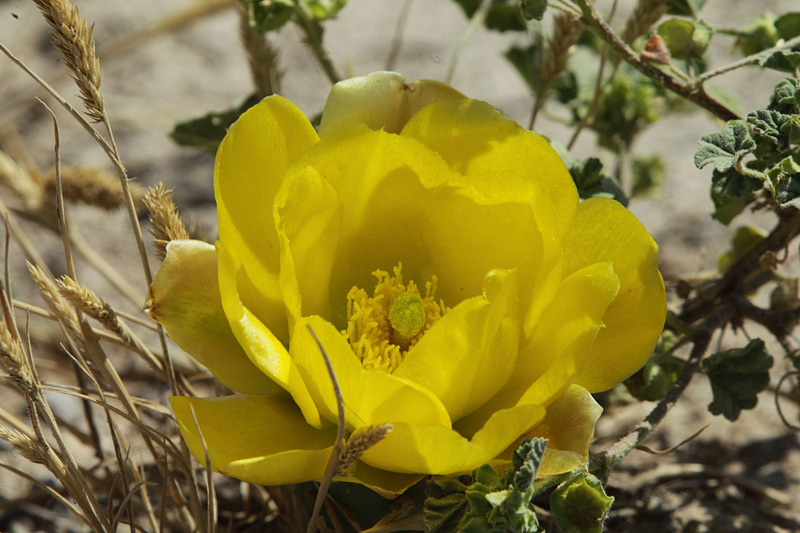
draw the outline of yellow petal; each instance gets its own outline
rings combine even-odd
[[[298,322],[291,346],[291,356],[298,366],[322,415],[329,420],[337,422],[337,407],[332,384],[322,355],[307,326],[311,326],[318,337],[332,365],[342,393],[348,430],[362,426],[402,422],[414,425],[431,424],[450,428],[450,418],[441,401],[430,391],[410,381],[382,371],[364,369],[344,337],[329,323],[316,316],[302,319]]]
[[[279,257],[279,246],[273,218],[273,201],[286,169],[319,140],[316,133],[304,115],[290,101],[278,96],[270,96],[243,114],[229,130],[217,153],[214,179],[220,239],[231,249],[236,251],[253,292],[244,302],[252,312],[271,329],[278,338],[288,342],[287,320],[278,285]]]
[[[461,302],[430,329],[408,353],[402,363],[393,374],[397,377],[408,379],[425,387],[441,399],[454,422],[484,403],[502,387],[514,369],[519,344],[518,287],[516,271],[502,271],[494,270],[487,274],[484,284],[484,295]]]
[[[471,470],[495,458],[521,435],[541,422],[545,414],[545,409],[539,405],[521,404],[509,409],[501,410],[493,414],[482,428],[469,440],[453,430],[440,426],[397,423],[385,439],[366,451],[362,458],[364,462],[378,468],[401,473],[454,474]]]
[[[572,385],[568,390],[547,408],[547,413],[543,421],[525,436],[532,438],[540,437],[549,439],[537,476],[545,476],[566,472],[585,465],[588,457],[588,449],[594,435],[595,424],[603,410],[587,390],[577,385]]]
[[[229,326],[221,305],[217,273],[217,255],[213,246],[200,241],[190,240],[174,240],[167,245],[167,254],[150,287],[146,307],[150,316],[161,324],[176,344],[209,370],[225,385],[238,392],[253,394],[276,392],[276,385],[253,365],[238,343]]]
[[[550,197],[555,207],[559,231],[563,236],[578,204],[578,195],[572,179],[563,163],[555,152],[543,138],[522,128],[511,120],[504,117],[488,103],[472,100],[458,100],[436,103],[425,107],[412,117],[400,134],[419,140],[441,155],[453,169],[465,175],[488,171],[499,172],[508,171],[520,174],[538,184]]]
[[[299,372],[288,351],[269,328],[242,303],[241,291],[249,289],[250,285],[242,281],[247,279],[240,262],[232,253],[227,244],[220,241],[217,245],[219,272],[219,283],[222,305],[230,327],[238,342],[254,365],[281,387],[290,393],[304,415],[308,423],[319,428],[322,423],[319,413]]]
[[[566,271],[571,272],[600,261],[611,261],[620,281],[619,294],[603,316],[605,328],[598,336],[590,356],[577,382],[591,392],[598,392],[612,387],[639,369],[649,357],[663,328],[666,311],[666,302],[663,281],[658,269],[658,247],[641,224],[629,211],[613,200],[598,197],[581,203],[568,236],[565,240]]]
[[[524,339],[528,337],[538,317],[552,298],[561,279],[561,248],[555,223],[555,210],[548,196],[527,177],[509,172],[488,172],[473,176],[457,176],[448,180],[448,186],[436,191],[435,203],[425,212],[422,238],[431,256],[431,271],[438,276],[438,294],[450,305],[466,298],[481,294],[485,274],[494,268],[516,269],[519,277],[521,318],[525,323]]]
[[[178,421],[181,433],[191,452],[201,464],[205,464],[203,441],[207,449],[212,470],[249,482],[262,485],[281,485],[321,479],[336,438],[336,427],[317,429],[306,424],[303,415],[289,397],[249,396],[237,395],[219,398],[171,397],[170,402]],[[202,434],[202,440],[196,429],[195,418]]]
[[[543,315],[529,343],[521,349],[518,355],[516,368],[506,385],[499,393],[471,415],[459,422],[455,427],[464,434],[472,434],[494,411],[521,403],[530,403],[548,406],[569,388],[580,373],[589,354],[598,332],[603,327],[602,316],[618,292],[619,282],[610,263],[592,265],[572,274],[562,282],[554,299]]]
[[[347,472],[347,477],[336,478],[336,481],[353,482],[359,483],[373,490],[385,498],[392,498],[404,492],[410,487],[420,481],[424,476],[420,474],[402,474],[379,469],[372,467],[361,461],[357,461]]]
[[[343,329],[346,323],[346,295],[353,286],[368,288],[374,286],[373,272],[378,269],[390,270],[402,261],[404,277],[424,282],[419,273],[428,261],[427,251],[422,244],[421,214],[432,202],[432,191],[453,175],[441,159],[418,142],[381,131],[372,131],[362,125],[334,132],[327,136],[290,170],[276,200],[276,221],[281,237],[281,285],[287,306],[294,319],[317,313]]]
[[[421,108],[431,103],[439,101],[466,98],[463,94],[443,83],[429,80],[421,80],[407,84],[404,77],[395,72],[375,72],[367,75],[344,80],[334,85],[325,104],[320,125],[320,135],[324,136],[342,127],[358,123],[362,123],[371,129],[377,130],[382,129],[392,133],[398,133],[410,118]]]

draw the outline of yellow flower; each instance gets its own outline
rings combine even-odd
[[[237,394],[220,398],[172,397],[171,403],[188,446],[202,462],[204,441],[214,470],[254,483],[273,485],[320,479],[336,436],[337,406],[325,363],[307,327],[312,326],[331,360],[343,394],[347,431],[389,423],[393,430],[338,478],[362,483],[384,494],[397,494],[427,474],[457,474],[503,458],[523,436],[550,438],[540,475],[559,473],[583,465],[600,409],[589,394],[614,386],[642,366],[658,338],[665,317],[665,296],[655,243],[635,218],[616,201],[600,198],[581,202],[566,168],[545,140],[504,117],[487,103],[467,99],[450,87],[432,81],[407,84],[398,73],[377,73],[336,84],[328,100],[318,135],[303,114],[285,98],[270,96],[242,116],[231,128],[216,154],[215,183],[220,238],[215,247],[195,241],[173,241],[150,291],[149,311],[181,346]]]

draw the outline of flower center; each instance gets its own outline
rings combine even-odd
[[[413,281],[403,284],[402,263],[393,268],[393,277],[384,271],[378,270],[372,273],[377,280],[372,296],[359,287],[352,287],[347,296],[347,309],[348,327],[342,333],[366,369],[382,370],[391,373],[399,366],[406,354],[420,339],[448,310],[442,301],[434,301],[437,281],[435,275],[425,285],[425,297],[421,295],[417,286]]]

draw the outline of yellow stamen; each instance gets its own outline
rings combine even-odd
[[[361,361],[364,368],[392,372],[399,366],[406,354],[435,323],[448,311],[442,300],[435,302],[436,280],[434,275],[425,286],[425,297],[421,295],[417,286],[413,281],[403,284],[401,263],[393,271],[394,276],[390,276],[387,272],[378,270],[372,273],[378,280],[371,297],[364,289],[352,287],[347,296],[347,306],[348,328],[342,332]]]

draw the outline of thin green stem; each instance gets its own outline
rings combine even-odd
[[[329,53],[322,43],[322,29],[320,24],[316,20],[312,20],[305,12],[302,7],[298,5],[295,10],[295,21],[304,33],[307,43],[331,84],[335,84],[342,79],[333,63]]]
[[[711,78],[754,63],[761,57],[783,50],[800,46],[800,35],[794,38],[768,49],[746,57],[740,60],[714,70],[708,71],[698,76],[694,82],[694,86],[700,86],[706,81]]]

